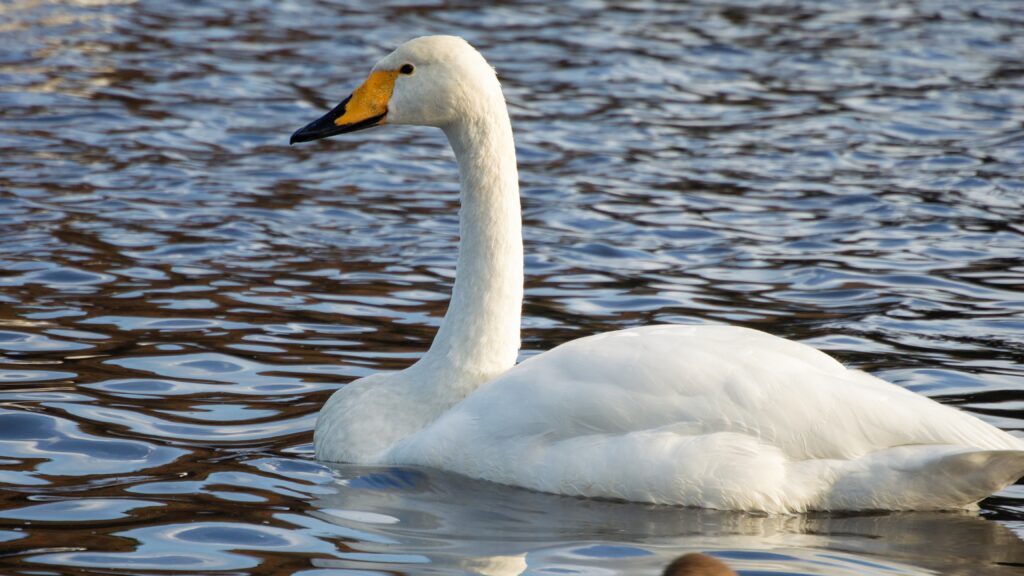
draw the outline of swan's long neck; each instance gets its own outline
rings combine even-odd
[[[459,165],[461,187],[460,240],[455,282],[448,311],[424,361],[435,368],[443,367],[445,372],[458,374],[460,385],[474,387],[513,366],[520,346],[520,323],[523,292],[523,254],[521,228],[521,213],[515,152],[510,120],[499,92],[497,97],[486,100],[479,109],[444,128]]]

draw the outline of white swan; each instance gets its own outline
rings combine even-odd
[[[445,132],[458,160],[461,184],[460,239],[457,273],[449,309],[427,354],[404,371],[370,375],[337,391],[321,410],[315,432],[316,455],[320,460],[373,464],[426,465],[486,480],[562,494],[728,509],[785,513],[812,510],[897,509],[941,509],[967,507],[1024,475],[1024,442],[974,417],[843,365],[814,348],[749,329],[712,325],[649,326],[581,338],[514,365],[519,345],[523,266],[518,178],[511,126],[497,76],[481,55],[460,37],[438,36],[413,39],[379,62],[364,83],[343,103],[291,136],[293,144],[388,123],[436,126]]]

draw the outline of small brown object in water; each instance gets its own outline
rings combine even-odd
[[[738,576],[723,562],[710,556],[699,553],[688,553],[676,559],[664,569],[662,576]]]

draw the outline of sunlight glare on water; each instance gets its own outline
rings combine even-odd
[[[747,574],[1015,574],[1024,566],[1024,489],[1016,484],[984,502],[978,514],[818,514],[778,517],[564,498],[477,482],[431,470],[323,465],[313,459],[311,436],[317,411],[329,394],[358,376],[407,366],[427,348],[448,302],[458,230],[456,169],[439,130],[387,127],[301,147],[287,147],[288,135],[347,96],[381,56],[412,36],[445,33],[464,35],[496,66],[509,103],[518,145],[527,255],[523,357],[590,333],[657,322],[725,322],[753,327],[823,348],[845,362],[1019,433],[1024,425],[1024,11],[1014,0],[633,2],[357,3],[306,0],[197,2],[16,0],[0,4],[0,572],[6,574],[278,573],[283,574],[654,574],[680,553],[706,550]]]

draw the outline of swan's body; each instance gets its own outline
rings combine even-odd
[[[523,269],[518,182],[511,127],[498,80],[481,55],[458,37],[425,37],[408,42],[379,63],[365,84],[325,117],[296,132],[293,141],[310,140],[386,122],[438,126],[446,132],[459,164],[461,185],[460,250],[451,304],[429,352],[407,370],[362,378],[337,391],[323,407],[314,433],[317,458],[329,461],[432,466],[483,479],[555,493],[730,509],[787,512],[831,509],[939,509],[967,507],[1024,475],[1024,442],[976,418],[841,364],[811,347],[752,330],[726,326],[652,326],[580,338],[514,366],[518,348]]]

